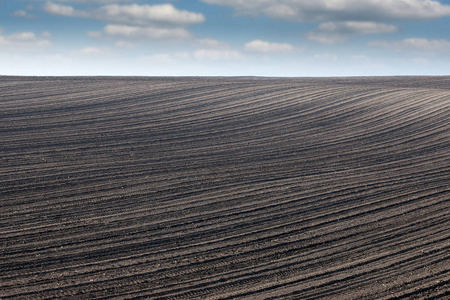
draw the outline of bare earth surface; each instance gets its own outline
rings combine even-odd
[[[54,78],[0,77],[0,299],[11,299],[401,299],[450,298],[450,77],[330,78],[325,79],[217,78]]]

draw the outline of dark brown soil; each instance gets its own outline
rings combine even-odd
[[[290,79],[261,78],[57,78],[0,77],[0,299],[401,299],[450,298],[450,77],[417,77]]]

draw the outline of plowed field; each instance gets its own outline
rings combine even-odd
[[[0,299],[401,299],[450,298],[450,77],[323,78],[319,79],[231,78],[0,77]]]

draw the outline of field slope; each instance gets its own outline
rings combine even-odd
[[[64,78],[0,77],[0,299],[9,299],[348,299],[450,298],[450,77],[309,78],[289,79],[265,78],[162,78],[68,77]]]

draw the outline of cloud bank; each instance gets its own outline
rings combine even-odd
[[[55,2],[64,2],[68,3],[68,2],[73,3],[77,3],[94,4],[108,4],[124,2],[128,2],[137,1],[135,0],[52,0]]]
[[[404,20],[423,20],[440,18],[446,16],[450,16],[450,5],[444,5],[437,1],[429,0],[367,0],[363,1],[357,0],[313,0],[315,1],[306,0],[201,0],[206,3],[231,7],[240,15],[247,15],[251,16],[264,15],[270,18],[278,20],[302,22],[311,21],[321,21],[325,20],[338,21],[372,21],[377,22],[381,21]]]
[[[443,39],[437,40],[433,40],[422,38],[411,38],[398,41],[378,41],[369,43],[370,46],[387,48],[392,49],[398,51],[403,51],[408,50],[406,51],[414,50],[412,51],[431,52],[450,52],[450,41]]]
[[[208,49],[198,49],[200,50],[196,50],[193,54],[194,58],[198,59],[199,60],[233,60],[242,59],[243,55],[238,51],[234,50]]]
[[[52,46],[52,44],[47,38],[49,37],[49,33],[45,32],[42,37],[37,36],[34,32],[17,32],[6,36],[0,28],[0,49],[3,50],[26,51],[38,51]]]
[[[184,26],[201,23],[205,21],[205,17],[200,13],[195,13],[176,9],[173,5],[169,4],[155,5],[140,5],[136,4],[126,5],[120,5],[116,4],[106,5],[94,10],[77,10],[70,6],[58,4],[51,2],[47,2],[44,7],[45,12],[56,15],[87,18],[94,19],[111,23],[146,26],[151,25]]]
[[[244,45],[244,48],[246,51],[264,53],[284,53],[293,52],[295,48],[291,45],[287,43],[276,43],[258,40],[254,40],[250,42],[249,42]]]
[[[44,9],[47,13],[55,15],[93,19],[109,23],[101,31],[93,32],[88,32],[89,36],[97,38],[102,37],[107,37],[138,40],[139,39],[163,39],[176,40],[189,38],[193,36],[186,28],[190,25],[202,23],[205,21],[205,17],[200,13],[196,13],[183,10],[179,10],[171,4],[151,5],[144,4],[140,5],[136,4],[124,5],[115,4],[105,5],[92,10],[78,10],[68,5],[58,4],[50,1],[45,4]],[[118,1],[106,1],[109,3]],[[99,1],[104,3],[105,1]]]
[[[103,30],[98,32],[89,32],[88,35],[92,37],[98,37],[105,36],[123,38],[135,40],[138,39],[164,39],[168,40],[172,39],[176,39],[176,40],[189,38],[193,35],[190,32],[183,28],[165,28],[145,27],[122,25],[118,25],[110,24],[105,26]]]
[[[372,22],[350,21],[346,21],[344,22],[329,22],[320,24],[316,30],[308,33],[308,39],[312,41],[324,44],[330,44],[341,43],[347,41],[351,36],[360,35],[380,34],[391,33],[398,31],[398,27],[391,25],[382,23]]]

